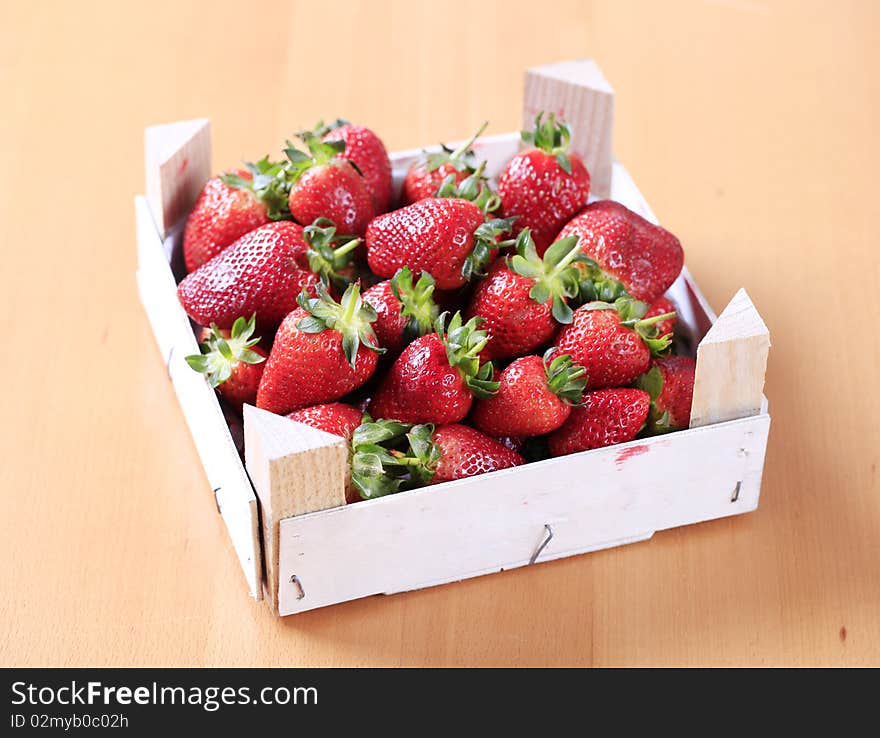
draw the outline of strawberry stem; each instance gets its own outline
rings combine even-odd
[[[310,314],[297,323],[297,329],[307,333],[319,333],[325,330],[335,330],[342,335],[342,349],[351,368],[355,369],[358,351],[362,343],[368,349],[378,353],[384,353],[385,349],[378,346],[376,335],[371,325],[378,317],[376,311],[367,303],[362,301],[359,284],[349,285],[342,297],[340,303],[336,303],[322,284],[318,283],[315,287],[318,296],[312,299],[305,288],[296,301]]]
[[[509,268],[515,273],[530,279],[534,283],[528,294],[536,302],[543,305],[550,299],[553,317],[561,324],[570,324],[573,318],[573,312],[567,301],[579,295],[580,285],[580,271],[574,264],[581,261],[585,258],[578,244],[578,237],[572,236],[557,241],[548,248],[543,257],[539,257],[529,229],[523,229],[517,238],[516,245],[517,254],[509,260]]]
[[[489,122],[490,121],[486,120],[471,138],[466,141],[457,149],[450,154],[450,159],[457,159],[465,155],[470,149],[477,139],[484,131],[487,127]],[[482,165],[486,165],[484,161]]]
[[[635,325],[637,327],[645,327],[653,325],[658,322],[676,317],[676,312],[674,311],[669,312],[648,318],[639,320]]]
[[[567,404],[574,406],[581,405],[583,393],[586,387],[586,370],[584,366],[575,363],[570,355],[564,353],[551,359],[557,349],[551,346],[544,354],[542,358],[547,379],[548,388]]]
[[[266,156],[254,163],[245,161],[245,165],[251,175],[250,179],[237,173],[228,173],[220,176],[221,181],[229,187],[250,192],[260,201],[266,205],[268,218],[273,221],[292,219],[288,207],[288,198],[290,186],[286,176],[286,162],[273,162]]]
[[[452,150],[444,144],[441,144],[441,151],[425,154],[425,171],[432,172],[446,164],[451,164],[457,172],[474,171],[473,156],[474,152],[470,148],[488,125],[488,121],[485,121],[478,131],[467,141],[456,150]]]
[[[433,297],[435,282],[432,276],[426,272],[422,272],[417,282],[413,284],[413,272],[407,267],[403,267],[397,271],[390,281],[390,288],[393,294],[401,304],[401,315],[407,319],[404,331],[405,338],[410,341],[431,332],[439,313],[439,309]]]
[[[501,202],[500,197],[492,192],[483,173],[486,165],[484,160],[473,173],[458,184],[454,174],[447,175],[436,191],[435,197],[442,198],[453,197],[467,200],[474,203],[486,214],[497,209]]]
[[[260,337],[252,337],[255,327],[255,312],[247,322],[243,317],[238,317],[233,324],[228,338],[224,337],[222,332],[214,323],[210,327],[210,332],[205,341],[199,344],[200,354],[190,355],[185,358],[189,366],[196,371],[205,374],[210,386],[215,388],[229,379],[233,371],[240,363],[257,364],[265,361],[265,357],[250,349],[260,341]]]
[[[304,238],[310,247],[306,253],[311,271],[318,275],[322,283],[328,288],[332,285],[342,288],[351,282],[350,278],[338,273],[352,264],[352,253],[360,243],[360,239],[342,235],[337,235],[335,226],[332,221],[326,218],[317,218],[312,225],[306,227],[303,232]],[[334,248],[333,244],[341,244]]]
[[[494,395],[499,387],[499,383],[493,380],[494,369],[490,361],[481,364],[479,356],[487,344],[490,338],[487,332],[477,329],[483,321],[480,317],[471,318],[467,323],[463,324],[460,312],[456,312],[447,326],[446,321],[448,313],[441,314],[436,321],[435,330],[446,348],[447,360],[450,366],[458,369],[467,386],[476,397],[486,399]]]
[[[524,142],[532,144],[537,148],[554,157],[561,168],[568,174],[572,172],[570,159],[567,152],[570,140],[570,131],[567,125],[562,122],[557,122],[554,113],[541,111],[535,119],[535,127],[533,131],[521,131],[521,137]]]
[[[352,437],[351,481],[365,500],[425,485],[433,477],[440,455],[433,441],[433,425],[410,425],[391,420],[373,420],[366,414],[363,423],[355,431]]]

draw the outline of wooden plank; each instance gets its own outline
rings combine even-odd
[[[279,586],[278,579],[279,521],[285,518],[345,505],[345,489],[348,461],[348,450],[344,439],[246,404],[244,408],[244,425],[246,466],[261,504],[266,575],[266,588],[273,607],[277,606]]]
[[[612,143],[614,92],[598,66],[592,59],[570,61],[530,68],[526,71],[522,120],[524,130],[532,130],[536,116],[542,111],[553,111],[571,127],[571,150],[582,158],[591,176],[591,190],[600,200],[610,196],[612,175]]]
[[[179,401],[214,497],[229,534],[242,568],[251,596],[258,600],[262,598],[262,564],[256,498],[235,446],[215,393],[201,376],[186,364],[184,356],[198,352],[197,342],[187,317],[177,300],[175,282],[166,258],[166,254],[145,198],[137,196],[135,204],[138,246],[138,290]]]
[[[691,419],[691,428],[758,414],[761,410],[766,366],[770,344],[769,331],[745,290],[740,288],[699,344]]]
[[[757,506],[770,416],[764,415],[577,454],[280,521],[280,614],[285,615],[374,594],[397,592],[527,565],[551,526],[553,537],[537,560],[545,561],[648,537],[653,531],[749,511]]]
[[[145,164],[146,194],[160,237],[164,238],[177,222],[187,215],[195,202],[204,184],[211,177],[211,151],[210,124],[208,119],[195,119],[145,128]]]

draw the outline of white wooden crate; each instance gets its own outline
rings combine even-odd
[[[147,197],[136,197],[139,292],[176,391],[253,597],[266,597],[281,616],[365,596],[424,587],[649,538],[657,530],[751,511],[757,507],[770,420],[763,388],[770,334],[744,290],[738,292],[717,319],[686,268],[667,294],[678,305],[680,333],[697,349],[697,370],[690,430],[554,459],[342,507],[347,451],[344,440],[249,406],[244,413],[246,471],[238,455],[219,402],[203,378],[188,367],[183,357],[198,350],[192,327],[176,298],[176,277],[182,277],[180,225],[205,181],[211,176],[209,121],[197,120],[152,127],[146,133]],[[609,174],[598,182],[599,196],[609,196],[656,223],[655,216],[622,165],[610,158],[613,93],[594,63],[583,60],[528,71],[523,117],[532,117],[534,109],[554,109],[573,126],[572,146],[595,172]],[[495,175],[519,148],[518,133],[481,138],[477,147],[490,175]],[[396,188],[421,149],[392,154]]]

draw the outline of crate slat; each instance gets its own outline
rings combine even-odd
[[[546,561],[648,538],[656,530],[747,512],[757,507],[770,416],[758,416],[567,456],[281,521],[279,614],[286,615],[374,594],[403,591],[527,565],[546,534],[547,524],[554,535],[537,560]]]

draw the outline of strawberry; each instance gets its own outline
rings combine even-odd
[[[571,238],[554,243],[541,259],[538,255],[528,228],[522,230],[516,240],[517,253],[512,259],[500,258],[493,263],[487,276],[476,285],[466,311],[468,317],[478,316],[484,320],[484,328],[491,336],[482,358],[507,358],[519,356],[534,350],[553,338],[559,323],[571,323],[572,311],[566,301],[579,293],[579,270],[571,263],[582,257],[575,240]]]
[[[230,404],[240,411],[244,403],[252,404],[255,400],[267,353],[259,344],[260,337],[252,338],[256,325],[254,314],[248,321],[241,317],[235,320],[230,331],[221,330],[216,324],[202,329],[199,346],[201,353],[185,357],[190,367],[205,375],[211,387],[215,388]]]
[[[356,429],[362,422],[363,414],[359,409],[340,402],[332,402],[298,409],[288,414],[287,418],[323,431],[349,440]]]
[[[415,273],[427,270],[434,278],[438,289],[449,290],[461,287],[475,275],[480,275],[493,250],[499,247],[498,236],[509,229],[512,222],[501,219],[485,220],[483,211],[475,203],[459,198],[429,198],[372,219],[366,231],[367,258],[370,269],[379,277],[390,278],[401,268],[407,266]]]
[[[271,162],[265,157],[256,163],[246,163],[248,170],[240,170],[210,179],[203,188],[186,222],[183,239],[184,259],[187,271],[191,272],[214,257],[246,233],[271,221],[288,218],[286,186],[280,174],[282,170],[282,164]]]
[[[336,157],[345,151],[346,143],[342,140],[322,142],[313,133],[305,133],[300,136],[309,150],[309,154],[297,149],[289,142],[284,151],[289,160],[285,172],[290,186],[288,202],[291,215],[300,223],[310,223],[320,218],[326,218],[334,222],[341,233],[362,236],[370,220],[375,214],[375,206],[364,177],[348,159]]]
[[[371,130],[363,126],[352,124],[342,119],[337,119],[332,125],[326,126],[320,121],[313,131],[324,142],[344,141],[344,151],[337,154],[335,158],[343,158],[352,162],[362,174],[367,188],[373,200],[375,214],[383,213],[388,210],[391,197],[392,183],[392,168],[386,148],[380,138]]]
[[[435,428],[430,425],[415,425],[407,435],[410,443],[410,452],[414,461],[411,470],[414,478],[420,483],[437,484],[517,466],[525,463],[522,456],[496,440],[468,426],[457,424],[449,424]]]
[[[580,402],[586,384],[584,367],[574,364],[569,355],[558,355],[551,360],[551,356],[556,350],[551,348],[541,357],[535,355],[522,357],[512,362],[500,375],[498,393],[489,399],[479,400],[474,404],[470,418],[475,427],[488,435],[496,437],[528,437],[546,434],[559,428],[569,416],[572,405]]]
[[[681,271],[684,258],[682,247],[675,236],[661,227],[653,224],[619,203],[607,200],[592,203],[563,227],[558,237],[577,236],[584,253],[593,260],[607,277],[618,280],[633,298],[650,303],[659,298],[673,283]]]
[[[567,152],[570,136],[568,126],[556,122],[554,114],[540,113],[536,119],[534,132],[522,131],[522,139],[535,146],[514,156],[498,178],[498,190],[502,204],[502,211],[505,217],[518,216],[517,228],[530,227],[539,254],[543,254],[563,225],[587,204],[590,187],[590,177],[579,156]]]
[[[636,386],[648,392],[651,398],[648,427],[652,433],[660,433],[689,427],[695,377],[696,363],[692,357],[684,356],[669,356],[653,360],[650,370],[637,380]]]
[[[403,197],[406,204],[411,204],[418,201],[435,196],[439,188],[446,178],[450,176],[456,185],[476,171],[471,146],[488,124],[487,120],[474,136],[455,150],[441,144],[441,152],[427,153],[409,167],[403,183]]]
[[[665,314],[672,314],[672,317],[662,320],[655,324],[658,336],[672,335],[678,318],[675,314],[676,309],[671,300],[664,296],[661,296],[650,304],[644,316],[645,320],[646,319]]]
[[[396,273],[392,279],[378,283],[364,293],[363,299],[373,307],[378,316],[373,326],[380,345],[392,353],[399,353],[407,343],[431,331],[439,313],[439,309],[433,299],[434,281],[430,274],[423,272],[417,282],[413,284],[413,274],[407,266]]]
[[[345,281],[339,274],[358,242],[350,241],[334,250],[330,244],[339,241],[332,226],[321,228],[321,220],[305,229],[289,221],[270,223],[248,233],[213,259],[183,279],[178,287],[179,300],[190,317],[202,326],[214,323],[227,330],[239,316],[255,314],[261,330],[272,331],[297,304],[297,297],[304,288],[312,288],[319,280],[329,284]]]
[[[375,310],[362,302],[358,285],[349,285],[339,304],[335,302],[320,283],[316,287],[317,297],[311,299],[304,290],[298,298],[299,307],[287,315],[278,330],[260,383],[256,406],[282,415],[303,407],[337,400],[365,383],[375,371],[379,353],[383,351],[377,344],[371,324],[376,318]]]
[[[643,318],[647,305],[622,296],[613,304],[602,302],[589,303],[575,310],[572,323],[562,328],[556,338],[555,345],[560,353],[570,354],[573,360],[586,368],[587,390],[628,385],[649,369],[652,353],[657,354],[667,349],[670,341],[670,335],[658,337],[655,324],[669,318],[670,314],[663,314],[647,319]]]
[[[446,314],[439,316],[434,332],[418,338],[406,347],[388,371],[370,402],[369,411],[372,416],[397,420],[406,423],[456,423],[465,418],[471,408],[474,395],[485,399],[497,390],[498,384],[492,381],[492,364],[480,364],[479,356],[488,341],[486,333],[478,329],[479,319],[475,318],[463,325],[460,313],[456,313],[446,327]]]
[[[562,427],[548,436],[547,443],[550,453],[555,457],[630,441],[636,436],[645,423],[650,405],[650,396],[644,390],[627,388],[614,388],[589,392],[584,397],[583,405],[573,409]]]

